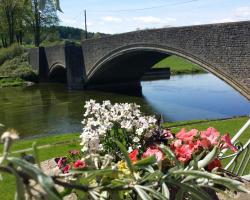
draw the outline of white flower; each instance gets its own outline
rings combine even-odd
[[[110,101],[103,101],[102,104],[94,102],[96,100],[90,100],[86,102],[84,107],[86,110],[84,114],[85,119],[82,121],[83,127],[84,125],[83,131],[80,137],[82,140],[81,144],[83,147],[83,151],[87,150],[92,151],[97,151],[100,147],[100,141],[101,143],[100,137],[104,137],[107,132],[113,128],[114,124],[118,124],[121,128],[126,130],[130,132],[129,138],[131,138],[137,144],[140,140],[139,136],[140,136],[149,128],[155,124],[156,120],[153,116],[143,116],[139,110],[140,106],[133,103],[115,103],[113,106]],[[136,130],[134,133],[130,130]]]
[[[128,149],[128,153],[131,153],[133,150],[134,149],[130,146]]]
[[[11,129],[3,133],[1,137],[1,141],[3,141],[8,138],[12,139],[10,140],[15,140],[19,139],[19,137],[17,133],[14,129]]]
[[[140,140],[138,137],[134,137],[133,142],[138,143]]]
[[[136,134],[140,136],[141,136],[144,131],[144,129],[143,128],[140,128],[136,129]]]

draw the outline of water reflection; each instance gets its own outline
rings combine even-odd
[[[94,91],[69,91],[64,85],[56,84],[46,84],[36,85],[25,88],[6,88],[0,89],[0,123],[6,124],[6,127],[14,127],[20,132],[22,137],[34,135],[63,133],[76,132],[80,132],[82,128],[81,123],[83,112],[83,108],[85,100],[94,99],[100,101],[109,99],[113,102],[134,102],[141,105],[143,112],[148,114],[155,113],[162,113],[167,119],[172,121],[211,118],[216,118],[250,114],[250,102],[243,97],[226,84],[210,74],[206,74],[191,76],[193,75],[177,76],[173,77],[169,80],[147,81],[141,83],[143,96],[132,96]]]

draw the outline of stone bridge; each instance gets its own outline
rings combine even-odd
[[[180,27],[147,30],[124,33],[101,38],[82,41],[81,46],[70,44],[45,48],[41,47],[30,51],[30,62],[33,67],[39,71],[41,81],[45,81],[58,79],[64,73],[69,87],[73,89],[82,88],[88,89],[93,88],[118,87],[129,87],[133,84],[139,82],[144,73],[148,71],[153,65],[162,59],[170,55],[177,55],[187,59],[197,64],[207,71],[213,74],[226,82],[245,96],[250,100],[250,21],[240,22]]]

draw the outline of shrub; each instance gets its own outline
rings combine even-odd
[[[18,77],[23,79],[24,80],[28,81],[37,82],[37,76],[36,74],[31,67],[28,62],[28,57],[27,53],[25,53],[20,56],[15,57],[14,59],[8,60],[2,65],[0,67],[0,76],[5,77]]]
[[[13,45],[7,48],[1,48],[0,51],[0,65],[1,65],[6,61],[14,58],[15,57],[20,55],[24,53],[25,51],[23,47],[17,44],[13,44]]]

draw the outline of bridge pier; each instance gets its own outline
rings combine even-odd
[[[83,56],[81,46],[78,46],[73,43],[66,43],[65,45],[61,45],[50,47],[40,47],[29,50],[29,62],[32,67],[38,74],[39,78],[39,82],[56,82],[56,80],[50,80],[54,77],[49,75],[53,74],[57,74],[53,72],[59,70],[65,70],[66,78],[66,82],[70,90],[71,89],[84,89],[85,73]],[[62,79],[62,77],[58,77],[58,81]],[[58,73],[59,75],[63,73]]]

